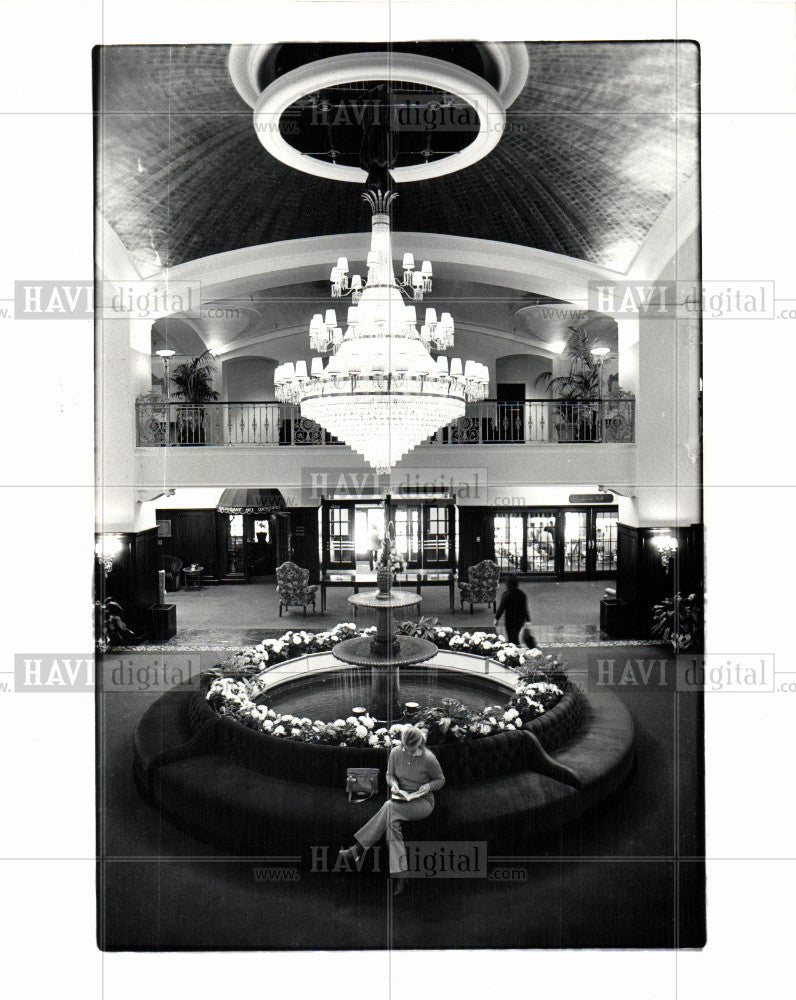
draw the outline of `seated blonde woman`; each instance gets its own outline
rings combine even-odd
[[[425,738],[420,729],[407,725],[402,732],[401,745],[391,750],[386,773],[387,783],[392,796],[372,818],[356,832],[354,845],[340,852],[344,856],[357,862],[365,852],[386,834],[389,854],[390,875],[396,880],[394,895],[400,894],[406,887],[407,860],[401,825],[401,821],[418,820],[427,817],[434,809],[434,792],[442,788],[445,783],[443,772],[435,755],[425,747]]]

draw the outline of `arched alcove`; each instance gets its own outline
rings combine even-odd
[[[536,380],[541,373],[552,370],[552,363],[550,357],[535,353],[520,353],[500,356],[496,360],[496,384],[495,389],[499,394],[499,386],[510,386],[524,385],[524,399],[547,398],[549,394],[546,387],[536,385]]]
[[[274,373],[277,363],[274,359],[268,357],[245,355],[224,360],[222,366],[223,397],[230,402],[250,402],[271,401],[275,400],[274,389]]]

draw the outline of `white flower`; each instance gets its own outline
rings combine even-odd
[[[368,735],[368,731],[366,727],[362,725],[357,725],[355,731],[356,736],[361,739],[365,739]]]
[[[514,720],[513,725],[514,725],[516,729],[521,729],[523,725],[523,721],[522,719],[518,717],[518,718]]]
[[[274,729],[274,722],[270,719],[266,719],[260,724],[265,732],[269,732]]]
[[[277,725],[273,730],[273,735],[280,736],[285,734],[286,731],[283,725]]]
[[[375,725],[375,722],[373,718],[369,716],[360,716],[359,722],[369,730],[373,729]]]
[[[349,716],[345,721],[346,724],[354,726],[358,726],[358,719],[353,716]]]
[[[379,737],[375,734],[371,734],[368,738],[368,744],[371,746],[378,746],[379,742],[380,742]]]
[[[336,719],[332,725],[336,728],[343,728],[346,724],[345,720],[341,719]]]
[[[505,712],[503,717],[505,721],[510,722],[514,720],[519,714],[516,709],[512,708]]]

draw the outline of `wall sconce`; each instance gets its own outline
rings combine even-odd
[[[653,535],[651,541],[658,551],[660,555],[662,564],[665,570],[668,570],[669,564],[678,548],[678,539],[671,533]]]
[[[106,575],[112,570],[115,557],[122,551],[122,539],[117,535],[102,535],[96,540],[95,547],[95,554],[102,564]]]

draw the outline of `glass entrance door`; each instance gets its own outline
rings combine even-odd
[[[401,561],[409,568],[418,568],[421,564],[420,509],[416,506],[404,506],[395,508],[393,516],[395,533],[396,552]]]
[[[556,513],[552,512],[530,513],[526,516],[526,556],[524,572],[534,575],[555,575],[556,535]]]
[[[524,514],[499,514],[494,517],[494,542],[495,560],[498,564],[502,573],[524,573]]]
[[[585,577],[587,573],[587,560],[589,548],[589,510],[578,510],[576,511],[565,511],[563,517],[563,575],[567,577],[578,576]]]
[[[380,555],[385,533],[385,515],[384,508],[380,505],[376,506],[372,505],[362,506],[355,507],[354,520],[354,530],[356,563],[358,573],[373,572],[377,561]]]

